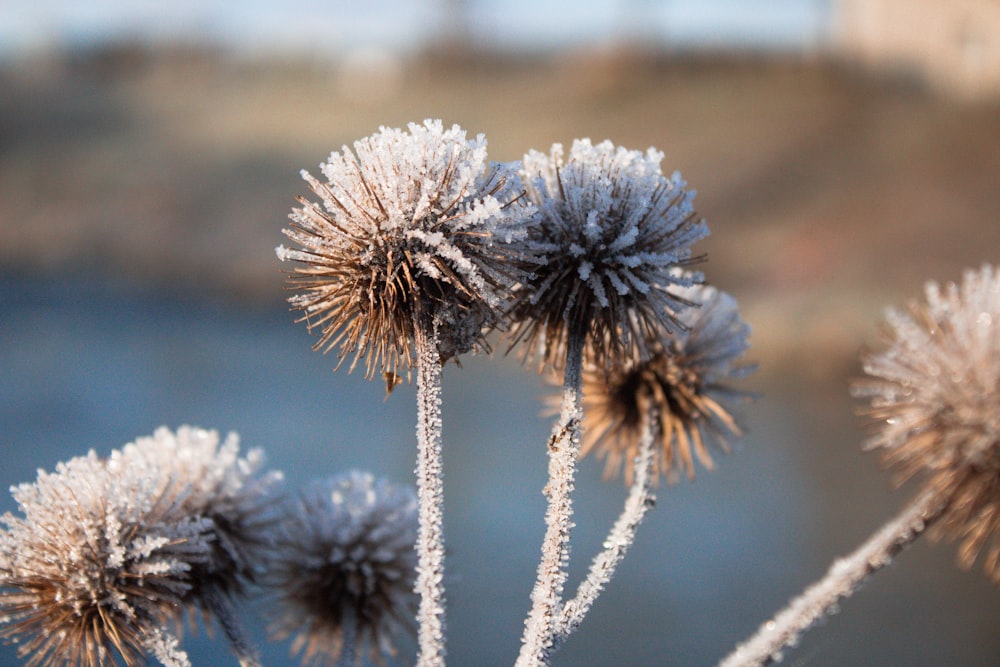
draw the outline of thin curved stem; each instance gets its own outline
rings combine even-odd
[[[621,514],[609,532],[604,542],[604,549],[594,557],[587,576],[578,588],[576,595],[564,605],[559,620],[554,645],[556,649],[578,627],[615,572],[634,540],[636,532],[646,513],[655,504],[654,481],[655,444],[659,438],[659,421],[656,409],[652,407],[646,416],[639,442],[639,453],[635,461],[635,476]]]
[[[864,581],[891,562],[895,556],[918,538],[941,516],[944,506],[939,494],[932,489],[919,496],[850,555],[835,561],[825,576],[791,601],[787,607],[761,626],[755,635],[737,647],[729,656],[719,663],[719,667],[741,667],[770,664],[781,659],[781,650],[799,640],[799,636],[830,611],[840,601],[856,592]]]
[[[208,585],[203,592],[203,598],[221,626],[241,667],[261,667],[261,663],[256,651],[247,638],[245,631],[236,613],[225,594],[218,590],[213,585]]]
[[[549,458],[549,479],[544,491],[549,501],[545,519],[546,527],[536,581],[531,594],[532,607],[526,619],[521,651],[516,663],[517,667],[532,667],[549,664],[558,628],[563,589],[566,581],[572,523],[572,494],[580,443],[582,364],[584,336],[579,334],[568,337],[561,412],[548,442]]]
[[[344,621],[341,628],[341,651],[340,656],[337,662],[337,667],[355,667],[360,663],[357,636],[357,632],[358,620],[354,614],[347,614],[343,620]]]
[[[417,359],[417,431],[418,451],[416,471],[418,496],[418,532],[417,539],[418,561],[415,589],[420,597],[418,612],[418,641],[419,651],[417,661],[418,667],[442,667],[445,663],[444,627],[445,619],[445,603],[443,579],[445,553],[443,531],[443,480],[440,401],[441,387],[441,368],[436,327],[418,317],[415,335],[415,348]]]

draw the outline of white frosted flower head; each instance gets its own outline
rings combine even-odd
[[[523,175],[529,199],[539,208],[528,230],[531,251],[545,259],[519,291],[513,312],[515,341],[525,340],[531,349],[539,346],[543,360],[558,366],[570,335],[585,336],[600,359],[627,356],[633,351],[644,351],[646,341],[657,331],[679,329],[678,314],[689,305],[677,289],[700,281],[699,274],[675,270],[699,260],[691,255],[691,245],[708,234],[708,228],[691,207],[694,194],[676,172],[668,178],[660,170],[662,154],[651,148],[646,153],[617,147],[607,140],[595,146],[587,139],[575,141],[567,156],[560,144],[553,145],[549,155],[532,150],[523,159]]]
[[[293,652],[302,654],[303,664],[334,664],[352,654],[359,660],[363,657],[380,664],[396,652],[392,637],[411,631],[417,603],[413,591],[416,573],[417,502],[413,489],[393,485],[368,473],[352,472],[313,482],[301,494],[282,524],[286,542],[282,559],[275,565],[273,585],[281,600],[281,615],[274,624],[274,633],[279,639],[294,634]]]
[[[309,328],[323,331],[315,349],[329,350],[339,346],[340,363],[352,355],[351,370],[363,357],[369,379],[379,372],[392,375],[413,364],[412,340],[417,326],[436,327],[439,337],[439,353],[443,362],[482,343],[484,327],[498,325],[512,286],[523,279],[524,265],[519,242],[524,236],[523,219],[533,210],[524,198],[516,166],[488,161],[484,135],[470,140],[457,124],[446,130],[438,119],[411,125],[406,130],[386,128],[331,155],[321,168],[324,181],[302,172],[319,203],[299,197],[300,206],[291,213],[292,226],[283,231],[298,248],[277,248],[278,258],[302,263],[291,276],[291,286],[299,291],[289,299]]]
[[[144,470],[156,470],[175,481],[173,488],[178,496],[171,500],[189,515],[203,517],[212,521],[212,556],[192,570],[191,576],[195,584],[191,592],[192,601],[204,605],[200,592],[210,585],[216,592],[230,596],[244,593],[246,584],[255,582],[266,567],[274,544],[274,500],[280,489],[281,473],[263,470],[265,459],[262,449],[252,449],[244,456],[240,456],[239,436],[233,431],[221,442],[218,431],[183,425],[174,432],[165,427],[158,428],[151,436],[141,437],[112,453],[108,462],[109,468],[121,475],[129,475]]]
[[[186,655],[176,647],[176,639],[166,634],[163,627],[178,611],[191,588],[190,571],[205,564],[211,556],[212,522],[189,514],[177,504],[173,480],[155,468],[133,470],[127,476],[111,471],[94,453],[59,464],[54,473],[39,472],[36,482],[11,489],[24,517],[3,516],[6,529],[0,533],[0,636],[19,643],[19,653],[30,667],[54,667],[64,665],[139,665],[148,654],[171,666],[189,665]]]
[[[868,377],[854,385],[854,394],[870,401],[865,410],[877,427],[867,446],[880,451],[885,465],[894,469],[900,482],[919,475],[946,503],[944,514],[935,527],[961,542],[958,561],[967,569],[985,548],[984,570],[995,583],[1000,584],[1000,271],[986,264],[979,271],[966,270],[961,285],[926,283],[924,302],[911,302],[906,310],[888,309],[884,334],[886,350],[866,356],[863,367]]]
[[[661,444],[654,468],[672,480],[682,471],[690,478],[694,476],[694,457],[709,470],[713,467],[709,444],[728,452],[730,442],[742,436],[742,431],[733,414],[736,401],[750,398],[749,394],[733,388],[730,383],[754,370],[754,366],[741,363],[740,359],[749,346],[750,327],[740,319],[737,302],[732,296],[713,287],[699,285],[676,290],[679,297],[696,305],[678,314],[681,327],[663,329],[646,346],[654,352],[646,357],[604,367],[590,360],[584,372],[585,428],[581,455],[593,452],[606,459],[606,474],[613,477],[624,467],[626,483],[631,483],[641,433],[651,415],[655,413]]]

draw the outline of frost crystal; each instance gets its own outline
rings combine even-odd
[[[640,436],[652,408],[658,418],[662,444],[660,454],[654,461],[654,469],[672,478],[682,469],[691,478],[694,474],[694,455],[707,468],[713,467],[707,444],[713,442],[726,452],[729,441],[742,435],[741,429],[732,415],[732,401],[749,395],[730,388],[727,381],[747,375],[755,367],[740,364],[739,359],[748,347],[749,326],[740,319],[736,299],[712,286],[699,286],[677,289],[677,297],[700,306],[683,310],[678,317],[682,327],[671,330],[661,329],[645,346],[654,351],[649,357],[604,367],[592,361],[585,370],[585,428],[583,454],[593,451],[606,458],[606,473],[612,477],[624,466],[626,482],[631,482]]]
[[[566,159],[561,145],[554,144],[548,156],[533,150],[524,157],[523,169],[528,196],[539,209],[529,229],[530,249],[545,260],[519,290],[514,310],[515,340],[526,340],[531,347],[541,346],[543,359],[554,365],[560,365],[570,330],[589,338],[599,359],[643,349],[651,331],[678,329],[677,315],[688,305],[676,289],[700,281],[698,274],[677,272],[675,268],[692,263],[691,245],[708,234],[708,228],[692,209],[694,193],[676,173],[668,179],[660,170],[662,154],[650,148],[645,154],[615,146],[606,141],[595,146],[587,139],[575,141]]]
[[[161,631],[164,623],[174,616],[191,589],[190,572],[211,560],[212,522],[188,513],[178,500],[181,495],[176,482],[156,468],[114,471],[93,453],[58,465],[54,473],[39,472],[36,483],[17,486],[12,491],[25,517],[3,516],[6,528],[0,535],[0,624],[0,636],[20,643],[19,654],[28,659],[27,666],[90,665],[139,664],[145,654],[153,653],[166,665],[187,665],[187,659],[173,638]]]
[[[175,433],[164,427],[158,428],[152,436],[142,437],[111,454],[108,463],[109,469],[124,475],[131,471],[154,470],[175,480],[174,489],[177,495],[173,500],[186,514],[211,519],[213,537],[211,558],[193,569],[191,576],[196,585],[192,590],[195,601],[204,604],[198,593],[205,587],[211,586],[221,593],[229,595],[244,593],[244,584],[256,581],[267,562],[273,543],[273,524],[276,519],[271,507],[282,476],[276,471],[260,472],[265,460],[261,449],[250,450],[245,457],[239,457],[239,436],[232,431],[221,444],[218,431],[182,425]]]
[[[353,354],[351,369],[364,356],[368,378],[379,372],[392,374],[413,364],[411,343],[416,326],[437,326],[440,356],[443,361],[482,343],[484,327],[497,325],[512,287],[523,279],[525,262],[519,242],[524,236],[523,220],[533,209],[524,199],[516,166],[489,162],[483,135],[471,141],[458,125],[444,131],[440,120],[408,125],[408,131],[386,128],[331,155],[321,169],[325,182],[302,172],[320,203],[298,198],[302,208],[293,209],[290,228],[283,231],[299,249],[277,248],[278,259],[300,262],[290,280],[300,292],[289,299],[309,328],[323,331],[315,347],[327,351],[339,346],[340,363]]]
[[[978,271],[966,271],[961,285],[928,283],[925,288],[926,302],[911,302],[906,311],[889,310],[884,335],[888,349],[865,359],[864,371],[871,377],[854,385],[854,395],[871,400],[866,411],[879,426],[867,446],[880,450],[885,464],[893,468],[901,481],[923,473],[928,489],[935,489],[946,504],[943,516],[934,527],[961,541],[959,563],[969,568],[985,547],[984,569],[991,580],[1000,585],[1000,272],[986,264]]]
[[[273,628],[277,637],[296,635],[292,650],[303,653],[303,664],[350,664],[363,656],[378,663],[396,652],[390,637],[411,629],[417,602],[413,593],[416,563],[417,508],[415,495],[409,488],[397,487],[366,473],[353,472],[313,482],[289,508],[282,527],[285,536],[282,556],[275,566],[273,586],[280,596],[283,612]]]

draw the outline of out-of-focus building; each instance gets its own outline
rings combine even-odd
[[[835,51],[865,67],[895,75],[912,77],[946,93],[965,100],[1000,99],[1000,0],[840,0],[834,4],[832,46]]]

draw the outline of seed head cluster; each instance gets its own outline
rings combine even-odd
[[[880,451],[885,465],[894,469],[900,482],[922,475],[928,488],[937,490],[946,507],[936,527],[960,542],[959,563],[968,568],[985,549],[984,568],[989,579],[1000,586],[1000,272],[987,264],[977,271],[967,270],[960,285],[927,283],[924,302],[911,302],[906,310],[888,310],[884,335],[886,349],[865,358],[864,371],[869,377],[855,384],[854,394],[870,401],[865,411],[878,425],[867,447]]]
[[[140,664],[146,655],[155,655],[165,666],[189,665],[175,638],[162,629],[196,606],[206,609],[205,595],[242,593],[242,581],[254,579],[255,568],[267,560],[263,545],[269,543],[270,522],[264,519],[277,474],[257,474],[262,460],[259,451],[240,459],[237,435],[231,434],[220,449],[218,432],[183,426],[175,433],[163,428],[100,459],[93,453],[58,465],[54,473],[40,472],[36,482],[12,490],[24,517],[3,516],[6,529],[0,535],[0,617],[0,636],[20,643],[19,653],[33,666]]]
[[[515,341],[525,340],[530,350],[555,367],[561,364],[569,334],[587,338],[597,362],[644,354],[647,341],[664,331],[679,329],[678,313],[689,305],[677,289],[700,281],[699,274],[675,270],[698,260],[691,255],[691,245],[708,234],[708,228],[691,207],[695,194],[676,173],[666,178],[659,169],[663,154],[651,149],[644,153],[613,146],[608,140],[595,146],[588,140],[576,140],[567,155],[560,144],[553,145],[548,155],[531,150],[523,159],[523,173],[529,199],[537,206],[538,212],[529,222],[528,240],[540,263],[518,292],[513,311]]]
[[[281,613],[273,628],[278,638],[294,635],[293,651],[302,654],[303,665],[335,664],[353,655],[358,660],[364,657],[379,664],[397,651],[390,638],[411,629],[417,604],[413,590],[416,574],[417,507],[415,493],[407,487],[398,487],[366,473],[353,472],[314,482],[303,491],[282,522],[284,545],[281,557],[275,564],[273,585],[279,595]]]
[[[729,381],[744,376],[755,368],[738,361],[748,347],[749,326],[740,319],[735,298],[712,287],[700,285],[677,290],[678,297],[697,306],[683,310],[678,316],[679,327],[659,331],[659,335],[646,345],[655,352],[645,358],[603,366],[591,360],[584,372],[585,429],[581,454],[593,453],[606,459],[606,474],[613,477],[624,467],[626,482],[630,484],[643,428],[655,427],[662,442],[654,468],[672,480],[681,471],[693,478],[695,456],[706,469],[714,467],[708,445],[713,443],[728,452],[729,442],[741,436],[742,431],[733,415],[733,403],[750,396],[729,386]]]
[[[29,667],[54,667],[64,665],[138,665],[151,652],[168,665],[190,664],[161,628],[179,612],[192,588],[190,572],[211,559],[212,523],[207,519],[189,515],[179,505],[176,485],[157,470],[130,471],[126,476],[110,470],[94,453],[60,464],[54,473],[40,472],[35,483],[18,486],[12,491],[25,517],[3,516],[6,527],[0,539],[0,636],[19,643],[18,651]]]
[[[299,291],[289,299],[309,328],[323,332],[315,347],[326,351],[339,346],[340,363],[352,354],[351,369],[364,357],[368,378],[380,372],[391,378],[414,363],[412,343],[417,326],[437,329],[440,358],[444,361],[482,343],[484,327],[497,326],[512,287],[522,279],[526,265],[518,242],[525,234],[522,222],[531,208],[524,199],[516,166],[488,161],[485,137],[469,140],[458,125],[445,130],[440,121],[428,121],[405,130],[386,128],[333,154],[320,166],[324,181],[302,173],[319,202],[300,198],[285,234],[298,248],[277,247],[278,258],[302,263],[291,276],[291,286]]]

